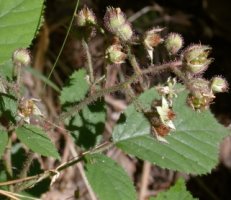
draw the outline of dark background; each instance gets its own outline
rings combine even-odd
[[[188,1],[182,0],[158,0],[154,1],[150,0],[135,0],[131,1],[117,0],[80,1],[80,7],[85,4],[92,8],[99,19],[102,19],[107,6],[119,7],[126,13],[128,17],[148,6],[154,8],[149,12],[144,14],[132,24],[137,34],[141,33],[145,30],[156,26],[165,27],[167,32],[177,32],[183,35],[186,46],[192,43],[200,43],[209,45],[213,48],[211,56],[215,59],[204,75],[207,79],[217,74],[226,78],[229,83],[231,83],[231,9],[231,1],[227,0],[192,0]],[[46,2],[45,19],[45,26],[38,37],[34,42],[33,49],[35,69],[36,68],[46,74],[48,74],[63,42],[70,19],[74,9],[75,1],[71,0],[49,0]],[[203,200],[231,199],[230,184],[231,186],[231,172],[230,143],[228,138],[221,146],[221,153],[220,157],[221,161],[218,167],[212,171],[212,173],[204,176],[192,177],[188,177],[187,186],[193,196]],[[62,86],[69,74],[75,69],[83,65],[84,60],[84,56],[81,52],[81,46],[76,38],[73,30],[70,35],[64,49],[55,72],[52,78],[58,85]],[[230,93],[218,94],[215,102],[212,106],[212,110],[219,121],[227,126],[230,124],[231,116],[231,97]],[[96,37],[92,42],[91,47],[93,51],[98,52],[103,43],[102,39]],[[98,60],[95,67],[100,66],[102,63]],[[104,23],[99,20],[99,23]]]

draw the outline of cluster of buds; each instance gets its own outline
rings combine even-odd
[[[208,57],[211,50],[211,47],[204,45],[198,44],[196,45],[192,45],[187,48],[184,51],[181,56],[183,64],[183,71],[189,80],[188,85],[190,92],[187,101],[190,106],[195,110],[199,111],[203,110],[208,109],[211,104],[215,98],[215,93],[227,91],[228,87],[226,80],[220,77],[215,77],[208,81],[202,78],[201,79],[201,74],[207,69],[212,60],[213,59]]]
[[[127,55],[123,52],[123,48],[121,44],[117,43],[116,43],[112,45],[111,45],[107,48],[105,53],[105,57],[110,64],[120,64],[124,63],[124,62],[127,57]]]
[[[194,78],[189,82],[190,86],[191,84],[192,90],[189,95],[187,101],[190,106],[195,110],[199,111],[203,110],[208,109],[210,105],[213,101],[215,98],[215,93],[222,92],[226,92],[228,89],[228,84],[226,80],[220,77],[215,77],[208,81],[202,78]]]
[[[107,9],[104,18],[105,25],[108,31],[112,32],[114,34],[118,37],[123,41],[126,42],[131,40],[133,35],[133,31],[131,27],[131,25],[127,20],[124,13],[122,12],[120,8],[107,7]]]

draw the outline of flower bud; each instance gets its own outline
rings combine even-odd
[[[92,25],[96,25],[96,19],[95,15],[91,9],[90,10],[87,6],[83,6],[85,7],[79,11],[76,17],[77,25],[82,27],[85,26]]]
[[[183,61],[186,66],[186,70],[193,74],[194,75],[199,74],[205,71],[212,60],[211,57],[209,60],[208,56],[211,49],[211,47],[204,45],[200,45],[193,45],[189,47],[184,51],[182,55]]]
[[[157,46],[162,42],[163,42],[163,40],[160,35],[160,32],[164,29],[162,28],[154,28],[150,30],[145,32],[143,42],[145,47],[150,50],[154,50],[152,49]]]
[[[228,85],[227,81],[223,78],[219,77],[213,77],[211,80],[211,88],[214,93],[221,92],[226,92],[228,89]]]
[[[114,44],[110,46],[106,49],[106,56],[105,54],[106,59],[110,62],[108,63],[115,64],[122,64],[125,60],[127,56],[126,55],[123,51],[122,53],[122,46],[119,44]]]
[[[122,40],[124,41],[128,41],[132,38],[133,32],[130,24],[127,20],[124,14],[121,10],[120,8],[107,7],[107,9],[104,18],[105,25],[108,30],[117,36]]]
[[[164,29],[162,28],[154,28],[150,30],[145,32],[143,39],[143,43],[151,60],[151,64],[153,61],[153,52],[155,47],[159,45],[159,44],[163,42],[163,40],[160,35],[159,33]]]
[[[128,41],[132,38],[133,32],[130,24],[128,22],[126,23],[122,26],[120,27],[122,28],[118,29],[118,34],[116,35],[120,38],[122,39],[120,40],[127,41]]]
[[[23,49],[22,48],[15,50],[12,57],[13,63],[18,66],[28,66],[30,64],[31,60],[31,58],[28,50],[27,49]]]
[[[181,35],[177,33],[170,33],[167,37],[165,41],[165,44],[166,48],[170,55],[174,55],[175,54],[182,48],[183,44],[183,39]]]
[[[194,109],[194,110],[198,111],[202,111],[208,109],[211,103],[213,102],[214,98],[214,97],[212,98],[207,96],[197,97],[191,94],[189,94],[187,100],[188,105]]]
[[[209,108],[209,106],[213,101],[215,97],[209,86],[210,85],[209,81],[206,80],[201,78],[195,78],[190,81],[189,84],[191,86],[191,90],[192,90],[187,99],[188,104],[195,110],[204,110],[208,108]]]
[[[211,92],[211,90],[209,86],[210,85],[209,81],[206,80],[202,78],[194,78],[190,80],[189,84],[194,92],[197,91],[201,91],[199,92],[203,95],[209,95]]]

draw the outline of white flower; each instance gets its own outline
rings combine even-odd
[[[23,119],[26,123],[30,124],[30,118],[33,116],[43,116],[42,112],[40,110],[36,104],[35,103],[35,102],[39,102],[40,100],[38,99],[33,98],[29,99],[22,99],[20,102],[18,110],[18,116],[20,120]]]
[[[161,106],[157,106],[156,108],[160,118],[161,122],[166,126],[174,130],[175,130],[175,127],[172,121],[169,117],[169,113],[172,113],[172,111],[169,107],[168,102],[165,97],[162,96],[162,104]]]
[[[167,81],[167,85],[166,86],[162,86],[160,85],[156,87],[157,91],[161,96],[165,96],[168,100],[171,107],[172,105],[172,99],[177,97],[177,93],[175,88],[176,82],[176,78],[173,78],[169,77]]]

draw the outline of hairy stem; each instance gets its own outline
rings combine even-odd
[[[88,44],[87,43],[85,39],[82,39],[82,45],[85,51],[87,59],[87,66],[88,72],[90,79],[90,83],[93,84],[94,82],[94,77],[93,70],[92,59]]]
[[[6,171],[8,175],[9,178],[11,179],[13,175],[12,164],[11,156],[11,152],[12,142],[10,136],[8,142],[8,143],[6,147],[6,151],[4,157]]]
[[[23,164],[23,168],[19,176],[19,178],[23,178],[27,176],[30,166],[31,165],[34,158],[34,154],[35,155],[32,151],[29,151],[27,155],[27,157],[24,163]]]
[[[158,74],[170,69],[170,68],[174,68],[179,66],[181,65],[181,61],[177,61],[169,63],[168,63],[161,65],[158,66],[152,65],[147,69],[141,71],[141,73],[132,75],[130,78],[125,81],[114,86],[108,88],[102,89],[96,92],[90,96],[86,98],[81,102],[76,105],[75,105],[69,110],[65,112],[61,113],[60,117],[57,119],[56,123],[61,122],[77,113],[86,106],[97,100],[97,99],[106,95],[114,92],[123,90],[128,88],[129,85],[134,82],[141,76],[148,74],[152,74],[153,75]]]
[[[195,93],[195,90],[193,86],[191,85],[189,80],[185,74],[181,72],[182,71],[177,68],[173,68],[171,69],[174,74],[182,81],[189,91],[193,94]]]
[[[62,113],[58,119],[58,122],[61,122],[77,113],[86,106],[95,101],[99,98],[102,97],[107,94],[115,92],[121,90],[125,89],[127,86],[129,84],[136,80],[137,76],[138,75],[133,75],[130,79],[124,82],[117,85],[113,86],[109,88],[103,89],[99,91],[98,91],[90,96],[86,98],[81,102],[78,104],[72,107],[69,111]]]
[[[20,174],[19,173],[19,178],[25,178],[27,175],[31,165],[34,158],[34,154],[35,155],[32,151],[29,151],[26,156],[26,159],[24,163],[23,164],[22,170]],[[18,191],[20,187],[20,185],[16,185],[15,189],[14,190],[15,192],[19,192]]]
[[[141,74],[141,72],[142,74],[141,69],[137,61],[136,56],[132,53],[131,48],[128,44],[127,48],[128,50],[128,58],[130,63],[134,70],[135,74]]]

